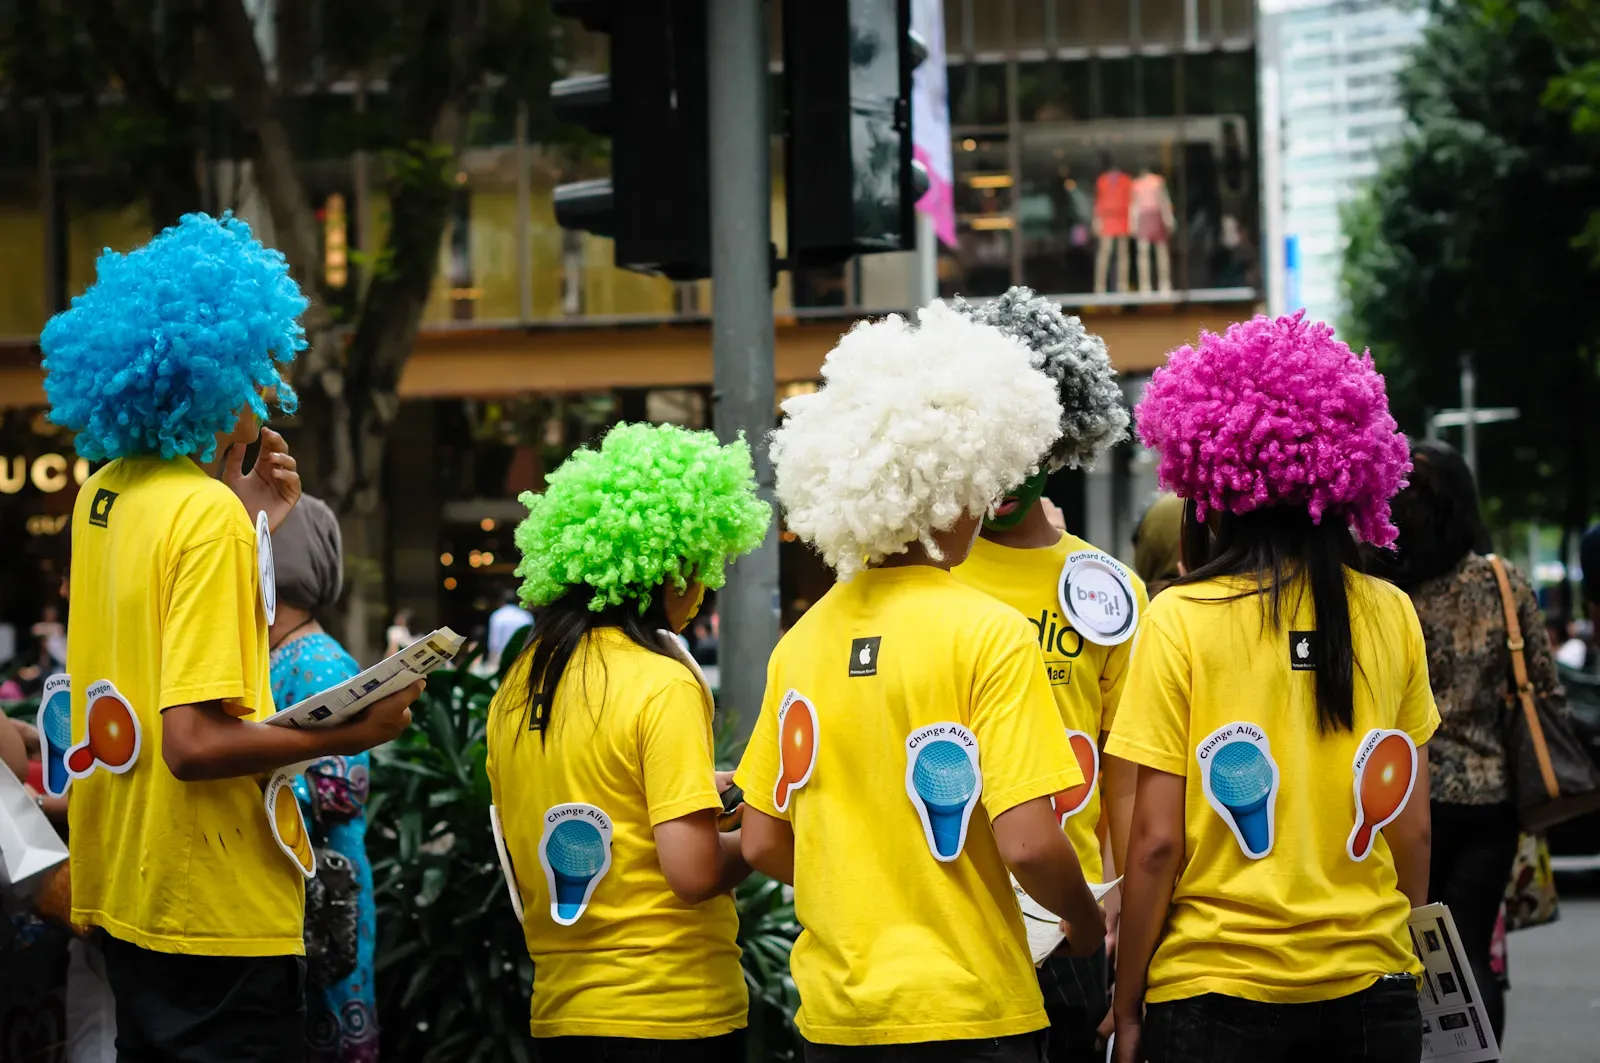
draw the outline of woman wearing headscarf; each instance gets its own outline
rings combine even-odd
[[[310,821],[315,848],[335,851],[349,863],[358,887],[358,913],[355,969],[341,981],[323,988],[309,987],[307,1006],[308,1059],[314,1063],[368,1063],[378,1058],[378,1035],[373,976],[376,924],[371,867],[365,845],[370,753],[328,757],[313,762],[296,782],[296,792]],[[342,588],[342,541],[337,518],[322,500],[306,495],[273,536],[278,598],[275,619],[269,630],[271,684],[275,705],[283,709],[358,675],[361,667],[321,625],[316,616],[337,602]]]
[[[1357,538],[1385,545],[1396,539],[1389,503],[1411,468],[1406,444],[1390,415],[1382,376],[1323,325],[1297,316],[1243,322],[1176,351],[1153,376],[1136,414],[1145,445],[1159,451],[1162,483],[1186,501],[1182,556],[1189,571],[1151,603],[1106,752],[1139,764],[1114,1001],[1118,1063],[1279,1063],[1307,1059],[1363,1063],[1416,1063],[1421,1054],[1420,973],[1407,928],[1411,908],[1427,902],[1429,864],[1428,741],[1438,726],[1420,623],[1409,599],[1394,586],[1360,573]]]
[[[1180,544],[1184,501],[1171,493],[1162,492],[1152,501],[1133,531],[1134,567],[1152,597],[1183,575]]]

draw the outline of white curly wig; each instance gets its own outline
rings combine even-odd
[[[1061,434],[1048,455],[1049,470],[1092,466],[1100,454],[1126,436],[1130,418],[1103,339],[1087,330],[1079,318],[1064,314],[1058,303],[1036,295],[1026,286],[1015,286],[999,297],[977,307],[957,298],[954,308],[1023,341],[1036,355],[1036,363],[1055,383],[1061,408]]]
[[[842,581],[919,541],[937,558],[933,533],[947,529],[963,514],[981,515],[1005,492],[1037,470],[1041,457],[1061,434],[1059,402],[1053,380],[1034,367],[1035,357],[1022,342],[936,301],[919,312],[919,328],[897,315],[875,323],[859,322],[825,358],[822,389],[784,402],[785,423],[772,435],[770,452],[788,528],[816,548]]]

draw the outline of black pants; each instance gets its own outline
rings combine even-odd
[[[1109,1007],[1106,952],[1103,947],[1091,956],[1080,960],[1063,954],[1050,955],[1039,969],[1039,982],[1050,1024],[1048,1035],[1048,1057],[1051,1063],[1066,1063],[1103,1058],[1103,1052],[1096,1054],[1097,1030]]]
[[[534,1058],[540,1063],[745,1063],[745,1031],[741,1030],[711,1038],[680,1040],[660,1040],[614,1037],[558,1037],[534,1039]]]
[[[256,957],[215,957],[153,952],[108,936],[102,941],[107,979],[115,997],[117,1029],[116,1044],[119,1063],[211,1063],[222,1060],[240,1063],[294,1063],[306,1057],[305,960],[296,956]]]
[[[805,1043],[805,1063],[1045,1063],[1045,1031],[997,1038],[927,1042],[890,1045],[846,1046]]]
[[[1303,1004],[1270,1004],[1213,994],[1147,1006],[1143,1026],[1143,1053],[1147,1063],[1417,1063],[1421,1055],[1421,1013],[1415,980],[1408,976],[1384,978],[1365,991],[1326,1002]]]
[[[1515,858],[1519,829],[1517,813],[1510,803],[1491,805],[1466,805],[1431,802],[1432,838],[1429,900],[1448,904],[1497,1040],[1504,1030],[1505,1008],[1503,991],[1490,966],[1490,951],[1494,928]]]

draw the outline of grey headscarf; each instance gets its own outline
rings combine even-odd
[[[324,501],[309,495],[303,495],[295,507],[273,535],[273,558],[276,570],[278,599],[288,605],[314,613],[336,603],[342,587],[342,538],[337,518]]]

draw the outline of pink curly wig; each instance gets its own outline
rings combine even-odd
[[[1323,323],[1305,321],[1303,311],[1273,320],[1263,316],[1230,326],[1222,336],[1202,331],[1198,346],[1186,345],[1171,353],[1168,364],[1155,372],[1135,413],[1143,443],[1160,452],[1160,481],[1181,497],[1195,501],[1200,519],[1214,509],[1239,514],[1270,506],[1305,506],[1315,523],[1327,512],[1344,518],[1361,539],[1387,547],[1398,535],[1390,515],[1390,499],[1404,486],[1411,467],[1408,445],[1389,412],[1384,381],[1366,352],[1358,357]]]

